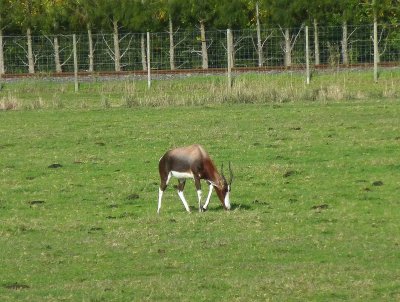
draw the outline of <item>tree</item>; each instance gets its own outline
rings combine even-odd
[[[285,67],[290,67],[292,64],[292,51],[302,28],[306,19],[304,12],[299,4],[302,0],[264,0],[266,6],[268,4],[271,8],[271,14],[273,23],[278,25],[281,31],[284,38],[284,44],[283,48],[284,56],[284,63]],[[301,28],[297,31],[293,30],[293,28],[298,28],[300,24]]]
[[[170,69],[173,70],[176,68],[175,65],[175,48],[176,46],[174,40],[174,23],[176,23],[176,20],[179,20],[179,12],[180,14],[179,5],[173,0],[166,0],[168,1],[164,1],[166,13],[168,14],[168,22],[169,46],[169,51]]]
[[[41,25],[42,31],[45,35],[49,34],[53,35],[51,39],[46,36],[52,45],[54,50],[55,69],[57,73],[62,73],[62,66],[68,61],[72,54],[63,62],[61,62],[60,55],[60,46],[58,34],[64,31],[69,20],[68,9],[67,5],[68,1],[64,0],[43,0],[43,20]]]
[[[215,18],[216,6],[216,1],[210,0],[189,0],[185,1],[181,1],[182,18],[181,23],[189,25],[199,24],[200,32],[201,49],[202,65],[202,69],[208,69],[208,58],[207,43],[206,34],[205,27],[206,29],[206,24],[211,26]]]
[[[7,27],[10,22],[9,15],[11,4],[9,0],[0,0],[0,78],[5,72],[4,51],[3,46],[4,48],[3,39],[3,30]]]
[[[98,19],[99,19],[95,12],[97,7],[95,1],[96,0],[74,0],[69,7],[71,17],[70,22],[71,27],[75,29],[79,29],[83,27],[86,28],[87,33],[88,37],[88,56],[89,62],[88,71],[93,73],[94,69],[94,51],[93,38],[92,31],[93,27],[99,24]]]
[[[262,68],[264,60],[263,55],[263,50],[261,38],[261,34],[260,15],[260,8],[259,1],[256,1],[254,9],[255,9],[256,28],[257,34],[257,44],[258,62],[258,66]]]
[[[265,30],[265,25],[269,25],[271,21],[270,8],[267,4],[266,6],[266,1],[256,0],[248,0],[247,3],[247,8],[249,12],[249,22],[250,22],[249,26],[255,26],[256,30],[257,42],[255,43],[258,56],[258,66],[261,67],[264,65],[264,46],[266,42],[270,39],[272,35],[273,29]],[[264,31],[261,30],[261,23],[263,23]]]
[[[181,0],[165,0],[161,2],[163,3],[163,8],[168,19],[168,23],[169,45],[169,52],[170,70],[176,70],[175,61],[175,49],[180,42],[175,43],[174,39],[175,33],[175,26],[180,23],[182,10]]]
[[[374,59],[374,82],[378,82],[378,64],[380,61],[380,57],[385,51],[387,44],[388,43],[384,43],[384,47],[381,52],[379,48],[379,44],[382,38],[383,29],[379,38],[378,37],[378,21],[389,23],[391,23],[394,21],[398,21],[397,16],[399,12],[399,1],[387,0],[375,1],[377,0],[364,0],[360,2],[361,10],[364,15],[368,21],[373,21],[373,31],[372,35]],[[383,39],[387,42],[389,40]],[[388,35],[390,31],[389,29]]]
[[[341,58],[342,64],[347,65],[349,64],[349,53],[348,49],[350,37],[355,33],[356,29],[349,33],[348,30],[349,24],[356,24],[360,16],[358,8],[358,0],[343,0],[339,1],[331,0],[331,17],[335,23],[340,23],[342,28],[341,49]]]
[[[141,50],[141,55],[142,67],[144,71],[151,67],[147,67],[146,53],[145,32],[160,30],[160,15],[163,16],[163,11],[165,15],[165,12],[165,3],[159,0],[146,0],[148,1],[140,0],[131,0],[127,9],[127,14],[125,20],[125,24],[128,29],[132,31],[141,32],[140,38]]]
[[[31,74],[35,73],[35,64],[38,56],[34,54],[32,46],[32,29],[35,29],[40,23],[42,15],[41,14],[43,11],[43,0],[20,0],[18,1],[11,1],[11,9],[10,11],[12,15],[11,18],[19,28],[26,32],[27,41],[27,45],[26,49],[23,45],[17,45],[24,49],[28,62],[23,62],[28,66],[28,70]]]
[[[99,0],[95,2],[96,8],[94,12],[95,17],[99,17],[102,21],[101,24],[102,28],[108,30],[112,29],[113,35],[113,47],[111,47],[107,44],[108,48],[108,52],[110,56],[114,61],[115,71],[121,71],[121,58],[120,43],[119,32],[120,28],[126,21],[126,16],[129,9],[129,5],[132,4],[132,1],[126,0]],[[106,43],[108,42],[104,39]]]
[[[329,19],[332,4],[335,4],[331,0],[327,0],[313,1],[304,0],[302,1],[297,1],[298,9],[299,11],[303,10],[304,11],[300,14],[305,16],[306,20],[302,20],[313,26],[314,40],[314,49],[315,65],[320,65],[320,59],[319,36],[319,25],[321,21]]]
[[[243,0],[231,0],[229,1],[218,1],[216,5],[216,18],[214,24],[217,28],[226,29],[240,29],[245,27],[249,25],[250,19],[250,12],[248,9],[247,3]],[[227,40],[231,44],[227,48],[231,50],[231,58],[232,68],[235,64],[235,53],[236,45],[239,41],[236,43],[234,43],[234,37],[231,30],[226,33],[230,35]]]

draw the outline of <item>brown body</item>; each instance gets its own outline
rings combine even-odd
[[[224,208],[230,209],[229,198],[230,184],[228,184],[223,174],[219,174],[213,162],[205,149],[199,145],[192,145],[190,146],[173,149],[165,153],[159,162],[160,185],[159,206],[158,211],[160,211],[162,194],[165,190],[171,177],[175,177],[178,178],[178,193],[188,211],[188,207],[183,195],[184,186],[187,178],[193,178],[195,183],[199,198],[199,210],[205,210],[208,205],[212,189],[214,187]],[[210,192],[206,202],[205,207],[201,207],[201,179],[206,180],[210,185]]]

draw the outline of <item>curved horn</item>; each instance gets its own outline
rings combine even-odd
[[[230,176],[229,185],[231,185],[234,177],[233,172],[231,167],[231,163],[229,160],[229,170]]]
[[[221,176],[224,177],[223,166],[223,162],[221,165]]]

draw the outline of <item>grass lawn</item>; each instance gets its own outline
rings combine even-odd
[[[293,102],[267,105],[241,104],[196,107],[71,109],[0,111],[0,301],[325,301],[338,300],[367,301],[400,301],[400,211],[399,207],[400,179],[400,101],[372,99],[367,101],[313,102]],[[204,144],[218,166],[231,160],[235,176],[231,198],[233,211],[224,212],[214,192],[208,212],[200,213],[196,211],[197,197],[192,181],[186,184],[185,196],[193,209],[191,214],[186,213],[171,183],[165,194],[161,214],[156,215],[159,178],[157,168],[158,160],[167,149],[193,143]]]
[[[194,106],[200,106],[220,104],[263,104],[305,101],[332,102],[354,100],[362,101],[379,99],[383,100],[400,98],[400,69],[381,69],[378,83],[373,83],[372,72],[366,71],[351,72],[347,71],[323,73],[314,73],[310,85],[305,85],[305,77],[303,72],[290,72],[274,74],[235,74],[232,89],[228,91],[226,75],[200,76],[189,76],[182,78],[166,80],[153,80],[151,89],[147,89],[147,82],[143,80],[135,80],[128,78],[118,80],[81,82],[79,92],[75,93],[73,83],[62,81],[56,82],[44,79],[30,79],[13,82],[0,83],[0,110],[63,109],[103,109],[116,108],[181,106],[185,105]]]

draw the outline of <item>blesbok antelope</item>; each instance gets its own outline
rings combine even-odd
[[[210,201],[211,195],[214,187],[224,209],[229,210],[231,206],[229,197],[231,189],[231,185],[233,178],[233,174],[229,162],[230,181],[227,181],[223,174],[223,165],[221,168],[221,174],[219,174],[213,162],[205,149],[201,146],[196,144],[190,146],[173,149],[166,152],[161,158],[159,162],[160,185],[159,190],[158,208],[157,212],[160,212],[163,194],[171,178],[174,177],[178,179],[178,194],[186,210],[190,212],[188,204],[184,196],[183,192],[187,178],[193,178],[197,190],[199,211],[206,211]],[[200,179],[206,180],[209,185],[209,192],[204,206],[201,205],[201,199],[202,195]]]

